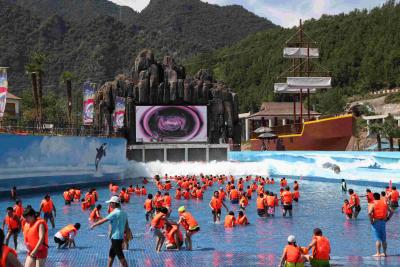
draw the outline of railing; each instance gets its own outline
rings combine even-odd
[[[295,123],[297,124],[292,124],[279,126],[271,127],[273,129],[273,133],[276,135],[296,134],[300,134],[302,130],[303,124],[304,123]]]
[[[32,135],[60,136],[85,136],[87,137],[91,136],[96,137],[124,137],[123,133],[119,132],[112,132],[109,134],[102,130],[96,129],[91,126],[79,125],[68,125],[61,123],[49,123],[47,122],[42,124],[42,127],[36,126],[31,126],[35,124],[27,122],[29,123],[9,123],[0,125],[0,134]]]

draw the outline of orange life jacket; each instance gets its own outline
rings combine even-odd
[[[297,191],[294,191],[293,196],[294,199],[299,199],[300,195],[299,191],[295,190]]]
[[[234,226],[235,224],[235,217],[232,215],[227,215],[225,218],[224,227],[229,228]]]
[[[173,225],[170,230],[166,232],[166,237],[168,240],[170,244],[176,244],[174,235],[176,231],[178,234],[179,243],[180,242],[184,241],[183,240],[182,232],[178,229],[178,226],[174,225]]]
[[[19,229],[19,223],[17,218],[19,218],[15,215],[14,215],[11,217],[7,215],[6,214],[5,220],[5,224],[7,225],[9,230],[14,230]]]
[[[283,203],[285,204],[289,204],[290,205],[292,203],[293,197],[292,193],[288,191],[284,191],[282,194]]]
[[[316,239],[316,244],[314,248],[313,249],[313,258],[319,260],[329,260],[330,258],[329,253],[330,255],[330,243],[328,239],[326,237],[322,236],[314,236],[315,241]]]
[[[7,263],[7,258],[10,253],[14,255],[17,259],[17,252],[13,249],[5,245],[2,245],[2,253],[0,262],[0,266],[3,267],[14,267],[14,266]]]
[[[257,209],[265,209],[265,199],[260,197],[258,197],[256,203],[257,201]]]
[[[213,209],[214,210],[218,210],[222,208],[222,203],[220,199],[218,198],[212,197],[211,202],[211,206]]]
[[[164,196],[164,201],[163,206],[167,207],[171,207],[171,197],[169,196]]]
[[[145,189],[144,186],[141,190],[141,194],[144,195],[148,194],[147,193],[146,187]]]
[[[275,206],[276,198],[275,196],[267,196],[266,198],[267,202],[267,206],[269,207],[273,207]]]
[[[186,230],[190,230],[194,229],[198,227],[198,223],[197,222],[194,218],[189,212],[186,211],[182,213],[179,215],[185,219],[182,221],[182,225]]]
[[[81,191],[77,189],[76,191],[75,189],[75,193],[74,197],[76,200],[80,200],[81,198]]]
[[[222,202],[225,198],[226,194],[224,191],[220,190],[219,193],[219,198]]]
[[[72,199],[71,195],[70,195],[69,191],[64,191],[63,196],[66,201],[71,201]]]
[[[94,208],[90,214],[89,218],[91,221],[95,221],[99,219],[100,218],[98,209],[96,208]]]
[[[351,215],[352,213],[352,209],[350,208],[350,204],[346,204],[344,203],[342,207],[343,212],[348,215]]]
[[[14,213],[16,216],[20,218],[20,216],[21,218],[24,211],[24,209],[22,205],[14,205],[13,210],[14,208]]]
[[[38,250],[39,251],[44,253],[40,253],[42,254],[46,254],[47,256],[48,248],[48,228],[47,224],[43,219],[39,218],[36,221],[31,224],[27,223],[25,229],[24,227],[24,231],[25,243],[28,250],[30,252],[34,249],[39,241],[39,227],[42,223],[43,224],[45,229],[44,237],[44,241],[40,246]]]
[[[357,194],[355,193],[353,193],[350,197],[350,198],[349,202],[351,206],[359,206],[360,204],[360,200]]]
[[[167,191],[171,189],[171,183],[166,183],[165,186],[165,190],[167,190]]]
[[[380,199],[381,200],[376,200],[374,203],[373,218],[376,220],[383,220],[387,218],[388,210],[388,206],[384,200]]]
[[[146,199],[145,204],[144,202],[144,207],[147,212],[149,212],[153,210],[153,203],[151,199]]]
[[[77,230],[74,226],[75,225],[70,224],[66,226],[59,231],[62,236],[66,239],[69,238],[70,233],[73,232],[76,236]]]
[[[394,202],[398,201],[399,197],[399,192],[396,190],[398,189],[394,190],[393,190],[391,194],[391,201],[395,201]]]
[[[242,204],[245,208],[248,204],[248,200],[247,197],[242,196],[242,198],[240,200],[240,204]]]
[[[239,218],[239,217],[237,218],[236,223],[236,224],[240,225],[244,225],[248,223],[248,220],[246,216],[244,214],[243,216]]]
[[[153,218],[151,222],[151,224],[154,228],[161,229],[163,228],[165,224],[165,219],[164,221],[165,215],[165,214],[160,212],[156,214]]]
[[[230,193],[230,199],[233,200],[239,199],[239,194],[237,190],[236,189],[232,189]]]
[[[175,199],[180,200],[182,195],[182,194],[181,190],[176,190],[175,197]]]
[[[136,190],[132,187],[128,187],[127,192],[129,194],[133,194],[135,191]]]
[[[47,200],[43,199],[41,203],[42,209],[42,210],[44,213],[48,213],[52,212],[53,208],[53,203],[51,199],[50,198],[47,202]]]
[[[119,190],[119,186],[115,185],[114,184],[111,188],[111,191],[115,193],[116,192]]]
[[[302,262],[301,255],[300,247],[292,245],[288,245],[285,247],[286,253],[286,262],[289,263],[298,263]]]

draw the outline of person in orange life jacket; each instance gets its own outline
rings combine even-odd
[[[182,233],[179,228],[179,225],[166,224],[165,236],[167,240],[166,248],[167,250],[171,250],[175,249],[180,250],[183,244],[183,237]]]
[[[121,191],[119,195],[120,199],[121,199],[121,203],[128,203],[130,200],[130,196],[127,192],[125,187],[124,186],[121,190]]]
[[[386,257],[387,244],[386,239],[386,223],[392,216],[394,212],[393,210],[379,194],[380,193],[374,193],[374,202],[368,208],[368,214],[370,219],[372,231],[375,237],[376,241],[376,254],[372,256],[381,257]],[[382,246],[383,252],[384,253],[380,253],[380,252]]]
[[[121,204],[120,200],[118,196],[112,196],[109,201],[105,201],[112,207],[113,211],[104,218],[91,225],[90,230],[109,221],[111,227],[110,236],[111,242],[111,246],[109,252],[108,267],[112,266],[116,256],[118,256],[120,263],[123,267],[128,267],[128,264],[125,258],[123,251],[123,245],[125,238],[126,233],[130,232],[128,220],[126,212],[121,210]]]
[[[275,215],[275,208],[277,205],[276,201],[278,200],[277,196],[272,192],[268,192],[270,193],[266,196],[266,198],[267,216],[271,216],[274,217]]]
[[[229,197],[231,201],[231,204],[238,204],[239,202],[239,194],[238,189],[237,191],[234,185],[232,187],[231,185],[231,190],[229,194]]]
[[[142,186],[141,191],[140,190],[141,195],[147,195],[147,191],[145,187],[146,186]]]
[[[21,225],[20,218],[15,214],[13,208],[11,207],[6,208],[7,214],[3,221],[2,228],[3,231],[5,229],[5,225],[7,225],[7,230],[8,228],[7,234],[5,240],[7,246],[9,242],[9,240],[13,235],[14,245],[15,249],[17,249],[17,243],[18,235],[21,229]]]
[[[168,211],[167,216],[168,218],[171,212],[171,201],[172,201],[168,191],[164,193],[163,203],[163,207],[166,207]]]
[[[350,206],[349,202],[346,198],[344,201],[344,203],[342,207],[342,213],[344,213],[348,219],[351,219],[353,215],[353,211]]]
[[[223,201],[221,201],[220,196],[218,191],[214,191],[214,194],[210,202],[209,203],[209,207],[211,208],[213,216],[213,219],[214,223],[219,222],[220,222],[221,212],[222,205],[226,210],[228,213],[228,209],[227,207]]]
[[[187,191],[184,191],[183,195],[184,199],[189,200],[190,198],[190,190],[188,189],[185,190]]]
[[[127,188],[127,193],[131,195],[135,192],[135,188],[134,190],[133,185],[129,185],[128,190]]]
[[[79,201],[81,198],[81,192],[80,188],[75,187],[74,189],[75,189],[74,199],[75,201]]]
[[[158,237],[157,238],[156,245],[156,252],[160,252],[162,248],[163,244],[165,240],[165,237],[162,231],[163,231],[164,227],[167,222],[167,215],[168,211],[165,207],[161,207],[156,209],[156,212],[153,218],[152,218],[150,230],[154,232],[154,236]]]
[[[246,216],[243,211],[239,211],[238,214],[238,216],[235,223],[237,225],[246,225],[251,224],[248,221],[247,217]]]
[[[304,267],[304,263],[305,259],[302,253],[301,247],[300,247],[296,244],[296,240],[295,236],[289,234],[288,239],[288,245],[286,245],[284,249],[281,257],[279,266],[282,267]]]
[[[56,216],[56,209],[54,204],[49,195],[45,195],[45,196],[40,205],[39,214],[43,211],[43,217],[46,223],[50,220],[53,230],[55,227],[55,223],[54,219]],[[54,211],[54,215],[53,213]]]
[[[19,261],[17,257],[17,252],[13,249],[4,244],[4,240],[5,238],[3,230],[0,229],[0,266],[5,267],[9,266],[16,267],[23,267],[23,266]]]
[[[283,217],[285,217],[288,211],[289,214],[289,217],[292,217],[292,206],[293,196],[291,192],[290,193],[290,189],[287,185],[282,193],[282,197],[283,209]]]
[[[157,192],[154,198],[154,202],[155,208],[159,208],[163,206],[164,199],[163,196],[162,196],[160,191],[157,191]]]
[[[89,208],[93,209],[94,208],[96,203],[95,196],[93,193],[93,189],[90,189],[85,195],[85,201],[89,207]]]
[[[192,249],[192,241],[191,237],[196,233],[200,231],[200,228],[197,222],[191,213],[187,212],[184,206],[182,206],[178,208],[179,220],[176,224],[180,224],[185,228],[186,232],[185,241],[185,246],[187,250],[191,251]]]
[[[242,194],[240,198],[239,205],[240,203],[240,209],[245,210],[249,203],[248,199],[246,195],[247,194]]]
[[[153,218],[154,208],[153,196],[152,194],[148,194],[147,198],[144,204],[145,213],[146,221],[148,221]]]
[[[300,194],[299,190],[295,190],[293,193],[293,201],[298,202],[299,200]]]
[[[24,209],[22,203],[22,201],[21,200],[17,200],[16,203],[13,208],[14,212],[14,213],[17,217],[21,219]]]
[[[95,209],[92,210],[89,217],[89,221],[93,222],[97,222],[98,220],[102,219],[100,212],[102,208],[102,205],[100,204],[98,204]]]
[[[175,194],[175,199],[180,200],[182,197],[182,192],[181,188],[177,188]]]
[[[134,189],[134,193],[138,196],[141,195],[141,190],[137,184]]]
[[[360,211],[361,211],[360,200],[357,194],[355,193],[354,193],[353,189],[349,189],[348,192],[350,196],[349,202],[352,209],[354,209],[353,214],[353,218],[355,219],[357,218]]]
[[[247,186],[246,197],[247,195],[248,200],[251,200],[252,195],[253,191],[251,188],[251,186]]]
[[[385,201],[385,203],[389,204],[388,199],[388,198],[385,191],[382,191],[381,194],[381,199]]]
[[[298,191],[299,189],[299,183],[296,181],[294,181],[293,191],[294,189],[294,191]]]
[[[90,200],[91,199],[87,200],[84,198],[82,198],[81,203],[81,207],[83,211],[84,211],[90,208]]]
[[[313,231],[313,237],[311,242],[306,249],[311,250],[312,248],[312,256],[309,256],[308,258],[310,262],[312,267],[329,267],[330,265],[329,261],[330,259],[330,254],[331,250],[329,241],[326,237],[322,235],[322,233],[321,229],[317,228],[316,227]]]
[[[228,215],[226,215],[224,223],[224,227],[227,228],[231,228],[235,226],[235,222],[236,220],[234,214],[234,212],[233,211],[229,211]]]
[[[68,188],[63,192],[63,196],[65,203],[65,205],[70,205],[72,200],[73,200],[73,196],[70,193],[70,188]]]
[[[26,223],[24,227],[24,236],[25,244],[27,248],[28,252],[25,263],[25,267],[44,267],[48,254],[48,228],[47,224],[44,219],[39,218],[39,213],[35,212],[34,208],[28,207],[24,210],[23,216],[26,220]]]
[[[75,223],[74,225],[70,224],[66,226],[57,232],[54,236],[54,240],[56,244],[58,244],[57,250],[58,249],[60,249],[62,245],[63,247],[61,248],[67,248],[76,247],[74,239],[77,234],[77,232],[80,228],[80,223]]]
[[[390,193],[389,192],[388,200],[389,198],[391,208],[396,209],[399,207],[398,201],[399,199],[399,190],[398,192],[396,186],[392,186],[392,189]]]
[[[362,195],[362,196],[360,195],[359,197],[366,197],[366,199],[369,206],[371,204],[374,203],[374,199],[373,194],[370,189],[367,188],[366,191],[366,195]]]
[[[259,195],[256,201],[257,213],[259,217],[266,217],[266,200],[263,193],[259,193]]]

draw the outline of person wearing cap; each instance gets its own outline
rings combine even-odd
[[[200,231],[200,228],[197,222],[192,215],[188,212],[186,210],[184,206],[181,206],[178,210],[179,216],[179,220],[177,223],[182,225],[185,229],[186,231],[185,242],[185,246],[188,251],[192,250],[192,243],[191,236]]]
[[[304,267],[304,256],[302,255],[302,251],[300,247],[296,245],[296,239],[294,235],[289,235],[288,238],[288,245],[286,245],[283,251],[281,258],[280,265],[278,266],[285,267]]]
[[[109,252],[108,267],[112,266],[116,255],[120,261],[120,262],[123,267],[127,267],[128,266],[127,262],[123,253],[123,247],[124,237],[125,233],[129,232],[129,228],[127,216],[125,212],[121,210],[121,202],[119,196],[112,196],[110,200],[106,201],[110,206],[113,210],[108,216],[98,221],[89,228],[92,229],[98,226],[107,222],[110,222],[111,228],[110,238],[111,240],[111,246]]]

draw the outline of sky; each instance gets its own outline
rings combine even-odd
[[[270,20],[274,23],[286,27],[290,27],[298,25],[299,19],[306,20],[312,18],[318,19],[323,14],[327,14],[332,15],[344,12],[346,13],[356,8],[361,9],[365,8],[370,9],[376,6],[379,6],[386,2],[386,0],[200,0],[203,2],[207,2],[211,4],[224,5],[230,5],[235,4],[240,5],[259,16],[264,17]],[[139,12],[147,6],[150,0],[109,0],[120,5],[129,6]]]

